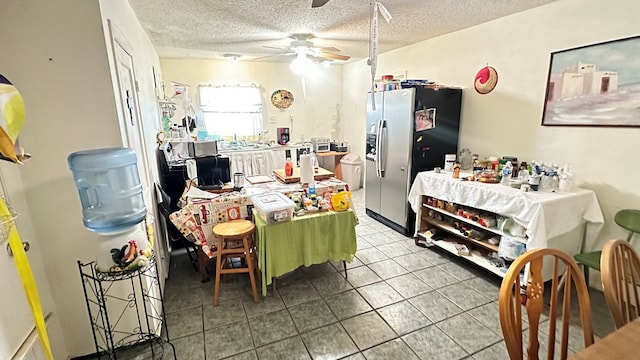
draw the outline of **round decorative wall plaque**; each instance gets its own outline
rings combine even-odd
[[[286,90],[281,89],[273,92],[271,96],[271,101],[274,106],[279,109],[285,109],[291,106],[294,100],[294,97],[292,93]]]
[[[498,76],[497,72],[494,68],[490,66],[486,66],[479,71],[476,75],[474,82],[474,87],[476,91],[480,94],[487,94],[493,90],[496,86],[498,81]]]

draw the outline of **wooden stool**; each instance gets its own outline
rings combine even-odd
[[[227,222],[218,224],[213,227],[213,234],[218,240],[216,263],[215,285],[214,296],[214,305],[217,306],[219,302],[220,278],[222,274],[239,273],[249,273],[249,275],[255,304],[259,302],[254,272],[257,268],[255,245],[253,235],[255,227],[254,223],[248,220],[234,220]],[[244,258],[247,268],[232,268],[226,269],[225,266],[229,257],[237,257]],[[244,243],[242,247],[234,248],[227,248],[227,243],[240,240]]]

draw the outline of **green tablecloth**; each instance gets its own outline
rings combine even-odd
[[[357,223],[357,218],[352,210],[341,212],[326,212],[296,217],[289,221],[279,223],[267,224],[259,215],[255,216],[258,258],[258,265],[262,272],[262,293],[265,297],[267,293],[267,286],[272,283],[272,278],[280,276],[294,270],[303,265],[308,266],[329,261],[352,261],[356,253],[357,245],[355,227]]]

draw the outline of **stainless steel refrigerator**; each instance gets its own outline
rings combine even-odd
[[[375,111],[372,105],[371,93],[367,93],[367,108],[365,186],[365,205],[367,215],[397,231],[406,235],[413,235],[415,224],[415,214],[410,208],[407,198],[411,186],[418,172],[431,170],[435,167],[443,167],[445,154],[457,154],[462,90],[455,88],[444,88],[434,89],[418,87],[374,93],[375,99]]]

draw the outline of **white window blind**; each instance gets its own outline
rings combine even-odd
[[[209,134],[217,134],[221,136],[256,136],[262,129],[262,101],[259,87],[253,86],[209,86],[201,85],[199,89],[200,107],[203,113],[204,124]]]

